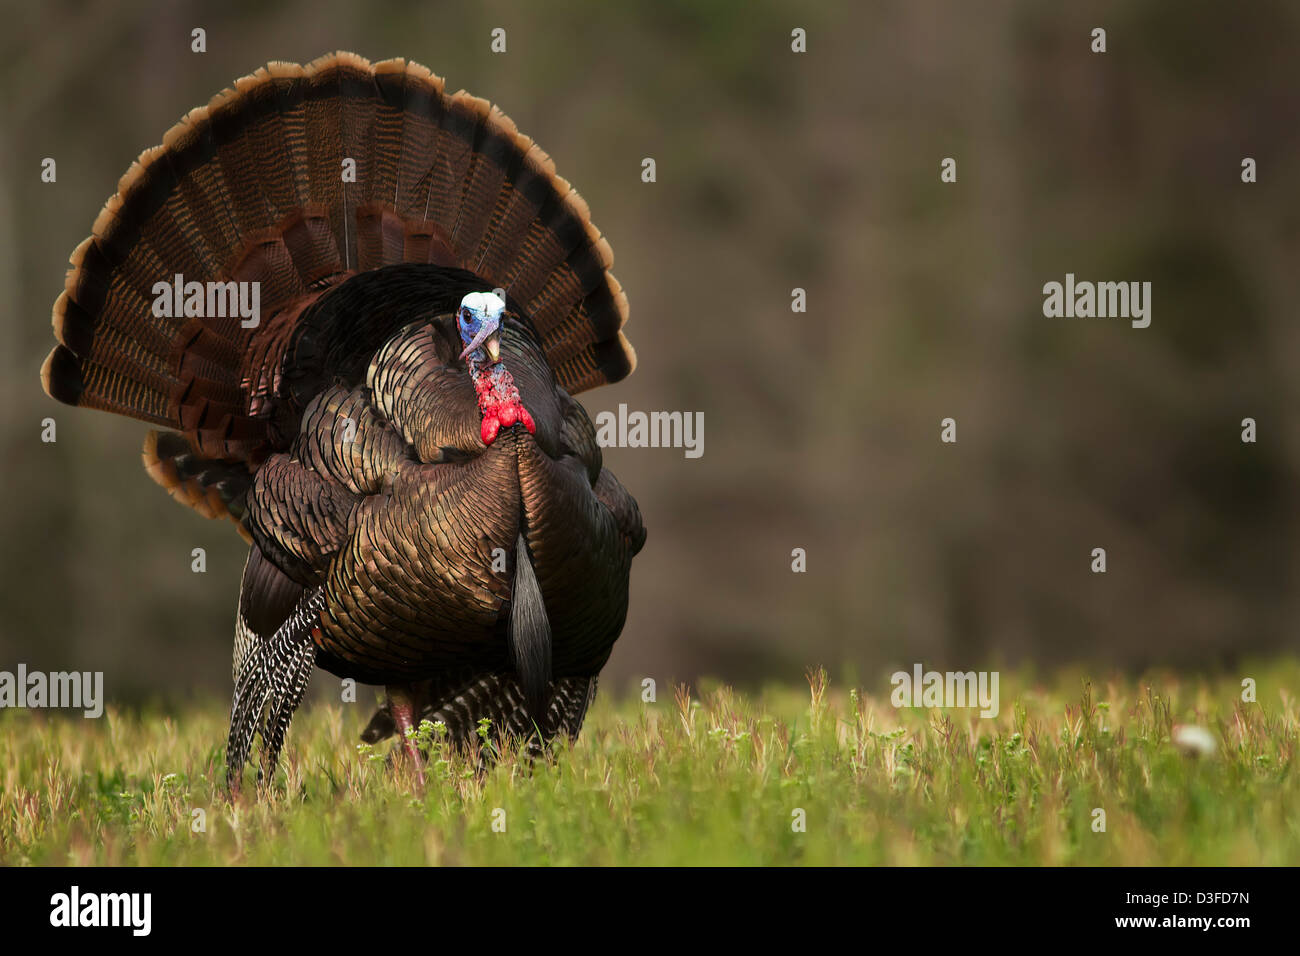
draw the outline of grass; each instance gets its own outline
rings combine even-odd
[[[473,758],[450,754],[426,724],[430,759],[423,779],[355,741],[370,711],[362,705],[317,705],[304,710],[293,724],[273,799],[226,801],[220,786],[226,707],[220,702],[197,703],[175,714],[121,709],[95,721],[47,713],[0,711],[0,864],[149,865],[302,864],[748,864],[1217,865],[1289,864],[1300,858],[1300,775],[1297,771],[1299,661],[1246,670],[1258,683],[1258,703],[1241,703],[1240,678],[1153,677],[1088,682],[1075,673],[1039,683],[1004,672],[999,717],[980,721],[971,710],[895,710],[887,700],[829,687],[817,673],[803,689],[771,688],[752,700],[719,685],[691,698],[683,688],[654,702],[598,700],[579,743],[532,767],[509,750],[486,774],[475,773]],[[1203,725],[1217,741],[1213,755],[1196,757],[1170,742],[1178,723]],[[1105,832],[1094,832],[1094,808],[1105,809]],[[804,811],[806,832],[794,831],[798,809]],[[192,829],[199,809],[206,820],[203,833]]]

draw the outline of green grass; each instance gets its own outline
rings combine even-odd
[[[176,713],[109,711],[101,721],[16,711],[0,711],[0,863],[9,864],[1213,864],[1293,864],[1300,856],[1300,775],[1296,771],[1300,662],[1283,662],[1243,672],[1258,681],[1258,703],[1241,703],[1240,677],[1086,681],[1076,674],[1040,683],[1003,673],[999,717],[980,721],[972,711],[895,710],[887,700],[820,685],[769,690],[754,700],[717,686],[696,698],[662,693],[657,704],[599,699],[578,744],[533,767],[509,752],[486,774],[475,774],[472,759],[445,753],[435,735],[423,780],[355,742],[371,710],[363,705],[310,706],[295,720],[273,800],[228,802],[221,792],[226,705],[212,700]],[[1170,743],[1177,723],[1199,723],[1218,740],[1214,755],[1193,757]],[[1106,832],[1093,832],[1093,808],[1106,810]],[[206,813],[206,832],[191,832],[196,808]],[[806,813],[806,833],[792,829],[796,807]],[[496,809],[504,810],[505,833],[492,829]]]

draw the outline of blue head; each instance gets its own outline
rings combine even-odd
[[[460,357],[471,359],[479,364],[491,364],[499,361],[501,321],[505,310],[505,302],[493,292],[475,292],[465,295],[457,312],[457,324],[461,340],[465,347]]]

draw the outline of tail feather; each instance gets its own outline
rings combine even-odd
[[[194,509],[207,518],[230,518],[246,539],[251,541],[251,534],[239,524],[244,514],[247,492],[252,484],[252,473],[244,462],[205,458],[197,454],[187,438],[180,433],[154,430],[148,433],[143,450],[143,460],[147,473],[176,500]]]
[[[552,659],[552,634],[541,592],[522,532],[517,539],[514,583],[512,591],[509,636],[513,661],[530,715],[539,728],[543,727],[549,703]]]

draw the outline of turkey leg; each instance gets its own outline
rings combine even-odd
[[[412,730],[417,726],[423,703],[422,697],[412,685],[388,685],[386,689],[388,698],[387,707],[396,727],[403,749],[416,767],[420,765],[421,758],[413,737],[408,735],[408,730]]]

